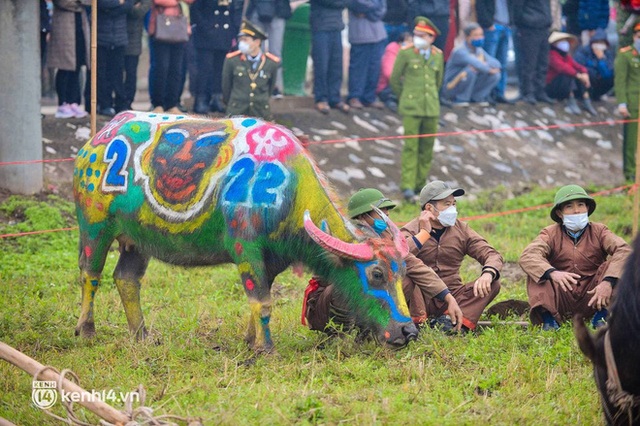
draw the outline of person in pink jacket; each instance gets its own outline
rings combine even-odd
[[[412,42],[412,34],[408,32],[404,32],[399,35],[397,40],[390,42],[386,47],[381,62],[381,71],[376,90],[376,93],[382,102],[392,111],[397,112],[398,104],[398,99],[393,93],[389,85],[389,81],[394,65],[396,57],[399,51],[410,43]]]

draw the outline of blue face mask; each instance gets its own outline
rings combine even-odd
[[[479,39],[475,39],[471,40],[471,45],[474,47],[483,47],[484,43],[484,38],[477,38]]]
[[[640,39],[636,40],[634,40],[634,46],[635,50],[640,52]]]
[[[388,226],[386,222],[384,220],[380,219],[375,219],[374,218],[372,227],[377,234],[380,235],[385,231],[387,230]]]

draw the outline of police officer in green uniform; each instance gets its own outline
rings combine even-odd
[[[440,113],[439,92],[443,79],[444,63],[442,51],[431,44],[441,32],[428,18],[419,16],[414,19],[413,42],[398,53],[390,80],[390,86],[399,99],[398,113],[402,116],[405,135],[432,134],[436,132]],[[435,136],[406,138],[402,154],[401,187],[406,201],[417,201],[417,194],[426,183],[432,160]]]
[[[222,83],[223,99],[227,106],[226,111],[228,115],[243,115],[271,119],[271,113],[269,105],[269,101],[275,85],[276,72],[280,65],[280,59],[275,55],[261,51],[262,41],[267,38],[264,32],[245,18],[242,23],[238,38],[238,50],[227,55],[224,63]]]
[[[614,89],[618,104],[618,111],[625,118],[637,120],[639,115],[640,89],[640,21],[636,21],[633,27],[633,45],[621,48],[614,62]],[[625,179],[629,182],[635,181],[636,165],[635,157],[637,146],[638,126],[637,122],[624,123],[623,132],[623,171]]]

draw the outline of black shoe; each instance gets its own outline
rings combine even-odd
[[[180,102],[177,106],[178,109],[183,113],[187,113],[188,111],[188,109],[181,103]]]
[[[282,99],[283,97],[283,95],[280,90],[276,87],[275,87],[272,94],[272,98],[277,99]]]
[[[548,96],[546,93],[542,92],[537,95],[536,96],[537,101],[542,102],[548,103],[550,104],[554,104],[556,101]]]
[[[452,101],[449,100],[444,98],[445,97],[440,97],[439,102],[441,106],[450,107],[451,109],[452,105]]]
[[[536,105],[537,103],[537,101],[533,94],[529,94],[521,97],[520,100],[527,103],[532,105]]]
[[[431,320],[430,323],[431,328],[435,328],[441,331],[446,333],[451,331],[454,327],[450,317],[447,315],[441,315],[440,317]]]
[[[206,97],[197,97],[194,106],[194,112],[197,114],[208,114],[209,110],[209,105],[205,98]]]
[[[222,94],[213,94],[211,100],[209,104],[209,110],[212,112],[224,113],[225,109],[224,104],[222,100]]]
[[[107,108],[98,108],[97,110],[97,114],[109,117],[114,117],[116,114],[116,112],[114,108],[110,107],[105,107]]]

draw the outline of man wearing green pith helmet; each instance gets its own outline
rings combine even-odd
[[[603,224],[589,221],[589,216],[596,210],[596,201],[579,185],[568,185],[559,189],[555,196],[550,218],[556,223],[543,229],[533,242],[526,247],[519,260],[520,266],[528,276],[527,283],[527,290],[531,312],[531,320],[534,325],[542,325],[544,330],[556,330],[562,321],[573,315],[579,314],[586,318],[592,318],[592,325],[596,328],[605,324],[607,313],[615,286],[622,272],[625,261],[631,250],[628,244]]]
[[[349,328],[354,325],[354,319],[344,304],[337,300],[333,293],[333,286],[325,281],[320,277],[314,277],[310,281],[306,291],[303,306],[303,317],[308,322],[311,330],[328,331],[327,326],[331,323]],[[388,228],[386,213],[397,205],[378,190],[373,188],[366,188],[360,190],[350,198],[348,205],[348,215],[364,233],[373,236],[392,237]],[[427,266],[413,255],[409,254],[405,259],[406,267],[406,275],[411,278],[424,297],[428,299],[435,298],[446,304],[455,330],[459,330],[462,323],[462,313],[455,299],[444,283],[431,268]]]

